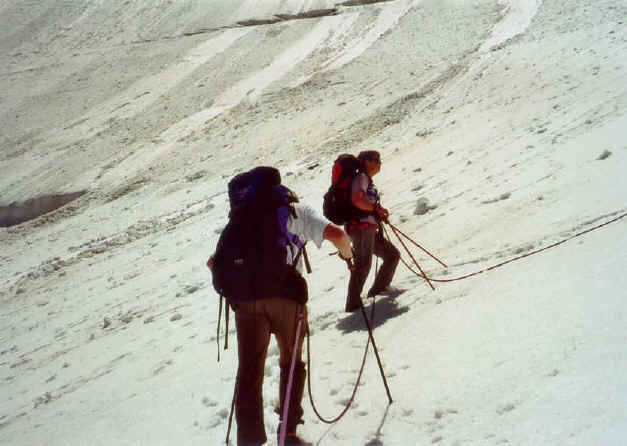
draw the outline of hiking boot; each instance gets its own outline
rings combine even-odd
[[[380,295],[388,297],[394,298],[406,291],[405,289],[401,289],[393,286],[388,286],[381,290],[377,290],[371,289],[368,293],[368,297],[375,297],[376,295]]]
[[[285,446],[313,446],[313,444],[302,439],[295,433],[287,433],[285,439]],[[280,429],[277,433],[277,443],[281,442],[280,441]]]
[[[348,299],[345,307],[345,311],[348,312],[354,312],[360,309],[362,305],[361,297],[356,299]]]

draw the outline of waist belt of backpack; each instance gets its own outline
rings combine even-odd
[[[366,222],[356,221],[351,221],[346,224],[346,230],[349,234],[350,233],[356,229],[364,229],[377,230],[378,226],[378,225]]]

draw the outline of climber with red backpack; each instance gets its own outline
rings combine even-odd
[[[280,422],[277,435],[285,445],[309,445],[296,434],[297,425],[303,423],[302,400],[306,376],[305,364],[302,360],[302,346],[307,327],[307,284],[301,273],[303,259],[308,266],[305,244],[309,239],[319,248],[324,240],[329,240],[347,261],[352,257],[350,239],[343,230],[316,215],[310,207],[299,205],[296,195],[281,183],[280,173],[276,168],[261,166],[235,176],[228,184],[230,206],[229,221],[220,236],[215,252],[206,263],[212,272],[213,286],[234,310],[238,345],[238,368],[234,398],[238,446],[262,446],[267,440],[263,416],[262,389],[266,357],[271,334],[275,335],[279,350],[280,379],[279,388],[279,410]]]
[[[395,290],[389,287],[400,258],[399,250],[389,241],[385,239],[380,224],[388,219],[389,211],[380,205],[380,196],[373,182],[373,177],[381,170],[381,158],[378,150],[361,151],[357,157],[347,154],[340,155],[333,166],[332,185],[324,197],[323,208],[324,215],[336,224],[343,224],[353,243],[353,267],[351,271],[345,311],[354,312],[363,306],[361,294],[372,265],[372,255],[382,258],[383,262],[368,293],[368,298],[381,294],[394,294]]]

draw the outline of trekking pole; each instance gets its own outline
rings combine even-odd
[[[236,377],[231,407],[229,417],[227,432],[226,439],[225,443],[228,445],[229,443],[229,439],[232,425],[232,421],[234,410],[235,403],[237,392],[237,386],[239,379],[239,372]]]
[[[220,321],[222,316],[223,302],[223,296],[220,296],[219,305],[219,312],[217,322],[217,334],[216,338],[217,342],[217,362],[221,361],[220,360]]]
[[[386,391],[390,405],[393,402],[387,381],[385,376],[376,344],[373,336],[372,329],[370,322],[368,318],[364,307],[362,302],[360,306],[363,317],[368,330],[370,340],[372,344],[378,364],[378,365]]]
[[[427,281],[428,285],[433,289],[431,290],[435,290],[434,286],[433,285],[430,280],[424,272],[404,242],[396,231],[394,226],[392,225],[386,220],[386,222],[390,227],[391,228],[393,233],[395,234],[399,241],[414,263],[417,266],[421,273],[423,278]]]
[[[299,339],[302,323],[304,318],[302,310],[301,310],[298,316],[298,320],[292,354],[289,376],[287,387],[283,402],[284,404],[282,416],[281,426],[279,440],[279,446],[284,446],[285,442],[287,426],[287,420],[289,409],[289,404],[293,381],[293,377],[298,347]]]
[[[410,237],[403,232],[397,227],[392,224],[387,220],[385,220],[385,224],[386,223],[391,227],[393,231],[395,231],[399,233],[408,240],[416,246],[442,265],[446,268],[448,268],[448,266],[443,262],[423,247],[420,245]]]

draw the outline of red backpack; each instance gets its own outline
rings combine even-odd
[[[340,154],[334,163],[332,170],[332,183],[325,195],[323,201],[323,213],[326,218],[337,225],[343,225],[353,218],[358,217],[359,211],[351,204],[351,188],[353,179],[362,172],[362,165],[359,159],[353,155],[349,154]]]

